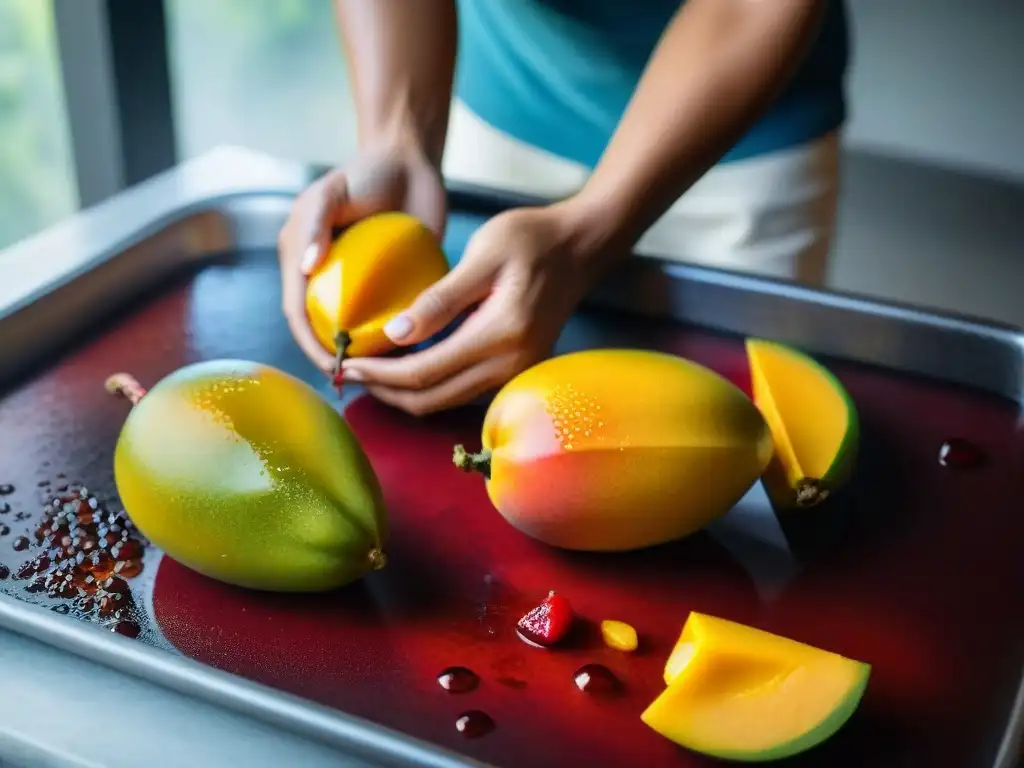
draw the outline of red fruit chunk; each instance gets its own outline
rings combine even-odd
[[[517,631],[520,637],[528,643],[545,647],[554,645],[568,634],[574,619],[573,611],[567,599],[552,590],[542,603],[522,617],[517,624]]]

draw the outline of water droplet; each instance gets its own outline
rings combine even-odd
[[[593,663],[582,666],[574,675],[574,681],[577,687],[585,693],[596,695],[610,695],[616,693],[620,690],[620,682],[608,668],[600,664]]]
[[[494,730],[495,724],[492,718],[485,713],[479,710],[473,710],[464,713],[457,718],[456,723],[456,728],[461,734],[467,738],[476,738],[484,736]]]
[[[985,456],[982,450],[977,446],[970,442],[960,438],[950,438],[944,442],[940,448],[938,460],[941,466],[960,469],[973,468],[984,462]]]
[[[473,690],[477,688],[479,681],[478,676],[471,670],[465,667],[458,666],[454,666],[446,669],[441,672],[438,677],[438,683],[446,690],[452,693],[465,693]]]

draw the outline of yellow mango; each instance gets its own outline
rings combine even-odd
[[[606,645],[616,650],[631,652],[638,648],[638,637],[635,628],[625,622],[613,620],[603,620],[600,626],[602,637]]]
[[[859,419],[853,400],[833,374],[806,354],[780,343],[749,338],[746,343],[754,400],[770,427],[777,453],[765,473],[764,486],[776,509],[813,506],[823,501],[849,478],[855,462],[859,440]]]
[[[577,550],[631,550],[661,543],[688,535],[730,510],[760,477],[772,453],[771,436],[763,417],[747,396],[733,384],[708,368],[672,355],[644,350],[606,349],[577,352],[548,359],[517,375],[500,390],[490,405],[482,425],[482,452],[472,455],[457,445],[453,459],[458,467],[484,473],[488,495],[499,512],[519,530],[550,545]]]
[[[325,259],[309,277],[306,294],[306,310],[313,332],[323,347],[339,357],[375,356],[390,351],[394,346],[382,330],[387,322],[413,302],[421,292],[445,275],[449,269],[445,255],[433,232],[414,216],[401,212],[385,212],[369,216],[349,226],[333,243]]]
[[[844,725],[859,705],[870,676],[871,665],[758,629],[700,613],[691,613],[664,670],[667,687],[641,715],[643,722],[673,742],[697,752],[724,759],[753,762],[777,760],[803,752],[825,741]]]
[[[186,566],[213,579],[252,589],[286,592],[327,590],[343,586],[385,565],[386,517],[381,487],[369,461],[344,419],[309,385],[275,368],[245,361],[217,360],[187,365],[164,378],[147,392],[125,375],[110,377],[107,389],[124,395],[134,403],[121,429],[114,452],[115,483],[124,508],[140,531],[166,554]]]

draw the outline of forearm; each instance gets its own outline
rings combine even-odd
[[[457,44],[455,0],[335,0],[336,18],[346,57],[357,113],[358,139],[361,146],[382,141],[415,140],[435,165],[440,165],[447,129]]]
[[[817,30],[824,4],[821,0],[688,0],[666,30],[606,151],[577,199],[578,208],[594,226],[594,236],[614,244],[617,249],[628,248],[699,178],[726,153],[755,122],[787,82]]]

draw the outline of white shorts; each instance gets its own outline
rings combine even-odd
[[[684,194],[644,235],[635,249],[638,254],[820,285],[826,281],[828,257],[834,227],[839,175],[839,135],[838,130],[808,144],[762,156],[715,166]],[[504,134],[477,117],[458,99],[453,104],[442,171],[447,179],[558,199],[573,195],[585,182],[590,171],[581,165],[546,152]]]

